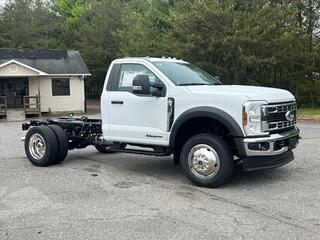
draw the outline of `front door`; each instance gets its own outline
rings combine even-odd
[[[7,98],[7,107],[10,108],[23,108],[23,97],[27,95],[28,95],[28,79],[26,78],[9,78],[3,79],[5,78],[0,78],[0,96],[6,96]]]
[[[132,93],[132,84],[134,77],[140,74],[148,75],[150,82],[156,82],[161,80],[150,70],[146,66],[139,64],[127,64],[121,64],[120,69],[120,73],[117,80],[117,90],[108,92],[107,96],[109,114],[108,115],[108,119],[109,139],[115,141],[124,141],[130,143],[148,143],[156,145],[167,145],[167,97],[144,96],[140,96]]]

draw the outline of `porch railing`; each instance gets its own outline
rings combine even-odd
[[[24,109],[26,114],[39,114],[39,116],[41,112],[40,107],[40,97],[38,96],[24,96],[23,102],[24,104]]]
[[[7,97],[5,96],[0,96],[0,115],[6,115],[7,113]]]

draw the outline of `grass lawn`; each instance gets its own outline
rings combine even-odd
[[[301,108],[299,109],[298,107],[298,118],[307,118],[318,119],[316,120],[320,119],[320,108]]]

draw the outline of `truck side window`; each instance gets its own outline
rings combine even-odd
[[[133,80],[135,76],[143,74],[144,75],[148,75],[149,77],[150,83],[160,82],[160,80],[146,67],[142,65],[138,64],[122,64],[120,68],[120,71],[118,85],[118,91],[125,91],[132,92],[132,86]]]

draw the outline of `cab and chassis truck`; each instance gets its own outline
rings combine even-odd
[[[32,164],[42,167],[60,163],[65,159],[69,150],[84,148],[92,144],[101,153],[109,154],[116,152],[162,156],[172,155],[175,163],[180,163],[185,174],[196,185],[208,187],[220,187],[231,177],[235,165],[239,164],[246,171],[279,167],[294,159],[293,149],[297,146],[299,139],[299,129],[295,126],[297,107],[295,98],[289,91],[273,88],[233,85],[223,85],[218,77],[214,77],[197,67],[185,61],[169,58],[147,58],[127,58],[114,60],[109,67],[101,94],[101,119],[91,119],[87,117],[76,118],[71,114],[65,118],[41,120],[33,120],[22,125],[22,130],[28,130],[24,139],[25,152]]]

